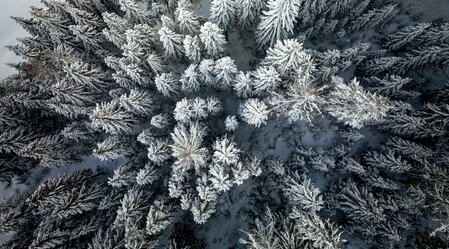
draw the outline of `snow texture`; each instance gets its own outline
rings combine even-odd
[[[304,200],[304,196],[296,197],[292,194],[286,196],[290,205],[303,210],[293,210],[292,214],[299,214],[302,223],[303,234],[311,231],[306,227],[325,221],[316,214],[327,201],[333,205],[332,200],[326,200],[327,195],[321,196],[319,191],[324,191],[330,183],[338,181],[337,177],[329,169],[335,170],[342,165],[334,165],[335,161],[329,154],[338,155],[340,149],[349,156],[360,156],[359,152],[369,149],[381,149],[386,142],[390,141],[387,132],[383,133],[380,128],[364,127],[367,123],[381,123],[384,117],[389,118],[397,113],[387,113],[387,106],[374,115],[363,109],[365,119],[358,123],[349,123],[360,115],[348,118],[340,113],[328,116],[314,115],[313,118],[293,119],[283,116],[274,118],[270,111],[269,101],[265,102],[252,94],[263,95],[280,87],[287,88],[281,80],[286,74],[292,77],[299,67],[306,65],[312,59],[309,50],[320,51],[330,50],[328,54],[330,63],[323,62],[316,68],[322,72],[329,70],[345,70],[341,82],[342,91],[347,91],[345,82],[356,81],[353,77],[355,68],[351,65],[348,69],[343,65],[335,65],[332,61],[332,51],[336,46],[325,41],[317,44],[307,41],[296,47],[296,40],[285,40],[302,59],[298,65],[283,65],[281,59],[276,57],[276,49],[286,51],[282,43],[269,50],[265,61],[257,49],[267,44],[274,45],[278,37],[285,38],[294,33],[293,24],[297,21],[290,20],[286,23],[282,34],[277,34],[273,37],[259,37],[259,44],[253,39],[246,39],[246,34],[228,27],[227,22],[233,17],[227,17],[222,21],[216,12],[214,17],[224,30],[223,36],[214,34],[207,37],[199,36],[212,60],[204,60],[198,65],[193,64],[187,68],[163,70],[164,65],[157,65],[158,70],[154,69],[155,87],[162,95],[175,99],[180,89],[188,95],[173,104],[175,126],[170,119],[162,114],[152,116],[150,128],[141,132],[137,122],[143,121],[134,119],[137,114],[148,115],[155,111],[149,107],[153,105],[150,95],[142,95],[145,101],[132,98],[131,93],[137,93],[132,91],[128,97],[124,94],[109,103],[97,104],[91,116],[93,123],[106,132],[116,135],[127,133],[148,148],[148,156],[153,165],[148,165],[137,174],[137,184],[142,185],[151,184],[157,177],[156,168],[169,158],[169,146],[176,161],[172,167],[165,168],[160,171],[171,171],[172,177],[168,181],[170,196],[175,197],[192,212],[194,221],[203,224],[195,226],[195,236],[204,241],[204,248],[224,249],[241,247],[238,241],[244,234],[240,231],[250,231],[255,221],[250,209],[255,195],[260,194],[277,205],[281,198],[274,193],[256,193],[264,188],[256,184],[273,184],[278,181],[279,186],[288,186],[290,191],[300,189],[307,198],[307,188],[310,188],[317,203],[299,204],[292,202]],[[120,169],[126,170],[123,158],[112,160],[100,160],[94,156],[82,157],[82,162],[75,163],[52,169],[36,167],[18,179],[13,178],[10,184],[0,183],[0,199],[4,201],[12,197],[24,194],[28,194],[38,186],[48,180],[84,169],[91,169],[97,173],[104,173],[108,176],[119,177]],[[403,13],[396,15],[393,22],[382,28],[388,33],[393,33],[405,25],[434,21],[439,18],[449,20],[449,3],[438,0],[419,1],[407,0],[397,0],[402,4],[402,8],[410,12],[411,18]],[[176,222],[186,218],[176,214],[167,200],[158,196],[156,201],[144,208],[148,214],[147,218],[146,229],[149,234],[156,234],[162,232],[159,248],[168,248],[170,232],[176,230]],[[25,15],[30,4],[39,5],[37,0],[21,0],[5,2],[3,10],[8,14],[0,15],[0,33],[2,37],[0,41],[2,45],[13,44],[15,39],[27,34],[6,15]],[[285,174],[289,169],[284,169],[280,165],[277,171],[266,173],[264,168],[263,175],[266,179],[249,178],[250,172],[254,177],[261,174],[256,166],[249,161],[239,162],[245,153],[262,159],[277,158],[284,162],[294,159],[299,160],[290,164],[297,170],[307,175],[308,179],[303,179],[304,186],[295,185],[295,181],[291,176],[273,177],[272,174]],[[376,167],[398,166],[397,158],[385,158],[381,152],[377,154],[365,153],[363,160],[373,167],[366,169],[358,168],[355,164],[339,170],[348,170],[347,175],[357,171],[362,181],[372,181],[368,184],[383,184],[391,187]],[[168,56],[181,58],[184,48],[182,36],[174,32],[168,23],[159,32],[163,45]],[[347,204],[349,212],[359,203],[351,203],[350,196],[363,197],[368,201],[373,201],[373,194],[360,189],[352,182],[342,183],[343,188],[337,197],[348,200],[340,208],[344,212]],[[258,85],[261,90],[242,94],[247,100],[240,99],[233,95],[235,91],[234,79],[245,76],[249,83]],[[5,48],[1,48],[0,79],[14,72],[5,63],[20,60]],[[375,40],[373,31],[361,31],[349,36],[342,35],[346,40],[338,40],[339,44],[348,44],[353,39],[361,43]],[[336,111],[334,107],[342,103],[347,106],[340,107],[345,111],[351,110],[350,105],[358,101],[343,102],[351,99],[327,89],[320,89],[320,92],[331,92],[333,104],[328,112]],[[211,0],[194,1],[194,12],[205,20],[211,15]],[[348,237],[349,231],[344,230],[342,238],[348,240],[344,248],[366,248],[371,241],[365,241],[357,237]],[[443,73],[421,72],[435,81],[431,86],[419,86],[423,89],[436,88],[440,84],[447,83],[447,68]],[[229,181],[230,174],[223,171],[233,168],[233,174],[243,165],[254,168],[241,168],[244,181],[237,179],[234,185]],[[184,184],[187,177],[192,171],[196,174],[188,184],[195,185],[188,187],[198,191],[195,197],[176,184]],[[289,0],[291,13],[284,13],[290,19],[301,11],[298,1]],[[357,85],[355,90],[361,97],[356,100],[361,100],[370,81],[362,81],[361,86]],[[109,119],[108,111],[117,113],[121,122],[125,119],[130,123],[115,123]],[[202,97],[206,73],[213,75],[216,81],[205,83],[214,90],[206,89]],[[355,139],[347,148],[337,148],[345,138],[341,138],[344,132],[348,140]],[[212,135],[219,132],[222,127],[228,135],[213,139]],[[202,28],[212,28],[214,32],[223,32],[214,24],[208,23]],[[171,133],[166,130],[173,128],[170,141],[157,138]],[[373,23],[362,21],[354,27],[365,28]],[[379,44],[372,44],[366,51],[374,51],[380,49]],[[202,55],[188,56],[192,61],[199,63]],[[137,73],[135,82],[146,83],[145,78]],[[367,203],[368,208],[379,210],[376,198],[376,203]],[[313,169],[304,170],[301,160],[313,166]],[[385,164],[379,163],[378,158],[366,158],[367,155],[387,159]],[[219,98],[207,98],[207,94],[220,92]],[[215,141],[212,148],[205,148],[203,143]],[[3,234],[0,238],[0,242],[7,240],[11,234]],[[117,73],[127,66],[139,66],[123,64],[118,66]],[[386,105],[382,99],[368,95],[373,103],[376,99]],[[270,0],[271,5],[281,4],[282,0]],[[212,128],[206,129],[197,121],[203,121]],[[409,110],[407,106],[396,107],[405,113]],[[363,58],[355,58],[359,55],[345,55],[356,61]],[[261,21],[266,22],[278,16],[265,17]],[[382,199],[380,205],[387,206],[389,200]],[[255,64],[261,60],[263,67],[255,68]],[[344,124],[360,129],[355,131],[348,127],[343,128]],[[212,38],[219,39],[213,44],[207,44]],[[313,36],[313,29],[303,35]],[[309,220],[301,218],[306,212]],[[312,236],[307,239],[317,240],[317,236]],[[395,91],[407,85],[396,86]],[[350,213],[345,216],[350,219],[354,217]],[[211,121],[207,120],[211,116],[217,117]],[[115,187],[122,187],[122,185],[109,184]],[[398,149],[396,153],[407,153]],[[332,29],[332,23],[325,27]],[[360,101],[360,107],[367,103]],[[395,109],[397,103],[390,103]],[[379,78],[373,82],[383,82]],[[391,151],[385,155],[395,155]],[[431,115],[426,121],[433,120]],[[124,59],[117,63],[126,63]],[[122,213],[128,210],[122,207]],[[200,97],[193,97],[196,92]],[[320,106],[325,101],[320,99]],[[138,129],[139,134],[132,134]],[[216,0],[212,2],[229,2]],[[342,122],[336,125],[336,120]],[[148,174],[151,179],[145,179]],[[332,215],[324,214],[326,218]],[[406,166],[403,171],[410,169]],[[113,75],[118,79],[120,75]],[[379,91],[380,95],[386,91]],[[145,59],[151,61],[152,57]],[[339,95],[343,100],[339,101]]]
[[[14,72],[13,69],[6,65],[6,63],[11,63],[20,61],[21,59],[16,56],[12,51],[5,47],[7,45],[14,45],[17,38],[25,37],[28,33],[23,29],[15,21],[10,18],[12,16],[19,16],[28,17],[29,15],[28,11],[30,6],[40,6],[41,2],[38,0],[15,0],[13,1],[4,1],[2,4],[2,8],[0,11],[0,79],[4,78]]]

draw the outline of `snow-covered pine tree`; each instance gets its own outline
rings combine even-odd
[[[235,19],[236,15],[236,0],[211,0],[211,6],[210,10],[211,12],[211,16],[210,18],[219,25],[219,27],[225,30],[228,30],[229,28],[233,23]]]
[[[167,226],[171,223],[174,218],[176,211],[172,203],[167,203],[167,200],[156,200],[150,208],[147,216],[146,223],[146,229],[148,234],[152,235],[156,234],[160,232]]]
[[[93,125],[102,129],[109,133],[113,134],[124,133],[131,133],[132,129],[136,125],[137,121],[136,117],[131,113],[125,110],[125,108],[121,106],[119,100],[114,100],[110,102],[98,104],[90,116]]]
[[[97,27],[89,25],[69,25],[68,27],[75,37],[75,41],[80,42],[88,49],[93,51],[94,53],[101,54],[99,55],[104,54],[103,46],[102,46],[106,40],[106,39],[103,33],[98,30],[97,31]]]
[[[233,88],[237,95],[237,96],[245,98],[249,97],[253,95],[254,87],[254,80],[251,72],[247,72],[245,73],[240,71],[236,76]]]
[[[301,214],[300,216],[296,216],[298,232],[305,241],[310,240],[314,248],[330,249],[334,249],[341,248],[342,239],[341,238],[342,233],[339,227],[328,220],[320,217],[315,213],[310,214]]]
[[[208,86],[214,86],[215,84],[215,61],[211,59],[203,59],[199,65],[198,68],[202,81]]]
[[[137,187],[135,186],[128,189],[121,199],[119,203],[118,208],[116,208],[116,214],[114,222],[113,227],[118,228],[125,228],[130,224],[136,223],[138,220],[143,219],[145,215],[145,211],[149,205],[148,200],[150,196],[150,193],[146,192],[144,187]]]
[[[417,157],[426,159],[432,156],[432,152],[431,149],[425,146],[415,142],[409,140],[405,140],[401,138],[397,137],[392,137],[385,143],[384,147],[389,150],[400,155],[407,157],[413,157],[413,155],[416,155]]]
[[[212,201],[203,201],[198,198],[197,198],[192,202],[192,206],[191,210],[193,214],[194,220],[196,223],[200,224],[204,224],[211,216],[216,210],[216,202]]]
[[[178,7],[177,7],[175,12],[174,13],[176,22],[181,32],[186,33],[194,34],[198,31],[200,24],[198,18],[193,11],[193,7],[191,3],[187,0],[182,0],[178,2]]]
[[[170,150],[169,143],[168,139],[153,139],[148,145],[147,143],[148,149],[148,153],[147,155],[150,161],[158,165],[159,165],[166,161],[170,158]]]
[[[393,96],[396,94],[401,94],[404,90],[400,90],[405,86],[409,85],[412,83],[412,79],[407,77],[403,77],[395,75],[387,75],[383,78],[380,78],[376,76],[373,76],[367,79],[366,79],[369,83],[370,85],[369,90],[373,91],[379,94],[381,94],[385,96]]]
[[[93,214],[98,206],[99,198],[103,195],[100,193],[106,189],[95,182],[92,172],[88,170],[85,170],[51,179],[41,184],[36,191],[26,196],[26,201],[22,201],[19,205],[20,211],[14,214],[20,216],[21,221],[17,220],[18,216],[7,216],[10,222],[19,222],[14,225],[21,230],[29,229],[32,233],[27,232],[14,235],[2,245],[11,248],[18,246],[29,246],[39,248],[40,245],[52,247],[56,245],[71,245],[77,240],[77,245],[86,245],[87,241],[79,238],[86,238],[90,239],[93,232],[99,227],[103,225],[98,219],[93,218]],[[65,220],[69,220],[76,228],[61,227]],[[32,221],[29,219],[31,212],[35,212]],[[10,215],[15,213],[8,211]],[[77,218],[73,220],[74,214]]]
[[[230,139],[226,136],[225,136],[221,139],[217,139],[214,144],[213,147],[214,151],[212,157],[214,163],[217,164],[222,164],[229,165],[238,163],[239,159],[239,155],[241,151],[237,148],[237,144],[232,140],[234,139]]]
[[[202,49],[200,44],[200,40],[198,36],[193,37],[189,35],[186,35],[184,40],[183,42],[185,54],[190,60],[191,61],[195,63],[199,63],[201,61],[202,57]]]
[[[131,23],[146,23],[150,25],[155,21],[153,17],[151,12],[146,8],[145,3],[139,1],[133,0],[118,0],[119,6],[120,4],[120,8],[125,14],[125,18]]]
[[[398,12],[397,5],[387,5],[381,8],[377,8],[370,10],[366,13],[358,17],[352,23],[350,27],[352,31],[356,32],[357,31],[361,31],[374,28],[378,28],[385,24],[393,18]]]
[[[209,172],[210,176],[210,180],[213,186],[219,193],[229,191],[233,184],[229,172],[230,172],[226,165],[213,163],[210,167]]]
[[[171,135],[173,142],[171,146],[172,150],[172,155],[177,159],[176,163],[183,167],[188,168],[194,167],[197,168],[203,167],[206,163],[207,158],[208,150],[201,145],[206,134],[204,127],[197,123],[191,123],[187,125],[183,124],[177,125]]]
[[[227,116],[225,120],[225,127],[227,131],[234,131],[238,128],[239,124],[239,123],[236,116],[232,115],[233,116]]]
[[[350,5],[348,6],[351,6],[351,3],[353,7],[349,9],[351,9],[351,15],[355,17],[360,15],[365,12],[370,5],[371,4],[371,0],[362,0],[358,2],[356,6],[354,6],[349,0]],[[324,0],[323,2],[325,2]]]
[[[137,116],[147,116],[153,113],[157,108],[155,105],[155,99],[152,93],[148,91],[139,89],[131,89],[129,94],[122,94],[119,100],[122,107],[127,111]]]
[[[141,63],[149,53],[153,52],[153,49],[158,42],[157,34],[155,30],[151,27],[145,24],[134,25],[133,29],[129,29],[125,32],[126,36],[126,44],[121,47],[123,51],[123,55],[132,62],[137,63]]]
[[[89,91],[87,91],[85,87],[72,84],[65,80],[64,80],[51,86],[51,92],[53,93],[53,97],[48,100],[49,104],[56,112],[61,114],[69,118],[74,118],[82,116],[87,114],[85,109],[91,106],[96,103],[95,96],[97,96]]]
[[[103,33],[107,40],[108,40],[118,47],[122,47],[125,44],[126,40],[125,31],[131,29],[132,25],[129,23],[124,19],[120,16],[115,13],[108,12],[104,12],[102,15],[104,22],[107,24],[108,28],[103,29]]]
[[[161,57],[155,53],[153,52],[148,54],[146,61],[151,70],[156,74],[162,73],[164,69],[164,64]]]
[[[401,173],[409,171],[411,169],[411,165],[406,161],[401,158],[401,156],[394,155],[396,154],[391,151],[387,151],[386,153],[381,153],[373,151],[369,152],[365,154],[365,159],[364,159],[369,166],[373,167],[377,167],[393,173]]]
[[[431,27],[427,30],[421,35],[417,38],[417,43],[422,44],[425,46],[439,45],[443,43],[443,41],[449,37],[449,23],[447,22],[440,25],[433,27]]]
[[[427,122],[421,117],[415,114],[410,114],[398,112],[388,114],[383,123],[381,123],[380,127],[396,135],[400,135],[406,137],[410,137],[419,138],[441,136],[444,132],[444,128],[440,126],[434,126]]]
[[[311,56],[305,52],[301,44],[297,40],[289,39],[277,41],[274,46],[268,49],[266,57],[263,59],[262,63],[263,65],[274,66],[282,75],[286,75],[291,72],[300,74],[304,74],[311,73],[310,71],[312,68],[306,66],[311,63]],[[301,72],[297,72],[298,69]]]
[[[157,167],[153,165],[151,163],[146,165],[145,166],[145,167],[138,172],[136,177],[136,181],[138,185],[142,185],[151,184],[160,178],[160,173],[157,168]]]
[[[114,169],[114,173],[111,178],[110,176],[108,179],[108,184],[113,187],[116,188],[120,188],[132,185],[136,177],[136,165],[133,161],[128,161],[123,164],[119,166],[115,171]]]
[[[315,213],[302,213],[292,217],[273,214],[268,208],[262,220],[256,218],[255,223],[249,232],[243,231],[248,238],[242,238],[238,241],[252,249],[260,249],[265,248],[270,249],[293,248],[312,248],[335,249],[340,248],[341,240],[341,232],[339,228],[328,220],[322,219]]]
[[[165,96],[169,97],[178,93],[179,86],[178,84],[178,80],[174,73],[170,72],[171,73],[163,73],[157,76],[156,77],[154,81],[156,86],[156,89]]]
[[[74,36],[67,27],[71,25],[76,26],[97,26],[93,32],[98,32],[104,24],[96,13],[94,14],[67,4],[49,3],[47,13],[42,9],[33,9],[32,14],[32,21],[21,18],[16,18],[23,26],[27,27],[33,37],[25,38],[20,40],[20,47],[11,48],[20,55],[33,61],[23,62],[14,66],[18,71],[16,75],[1,81],[0,97],[1,105],[8,109],[2,109],[1,129],[5,130],[5,136],[10,135],[8,126],[12,125],[19,128],[31,128],[35,131],[28,134],[34,138],[23,144],[22,151],[22,156],[29,156],[29,159],[21,159],[12,154],[0,156],[7,167],[12,162],[17,162],[16,173],[21,174],[21,169],[30,168],[32,162],[47,166],[56,166],[58,162],[63,164],[73,162],[74,152],[69,149],[76,145],[71,146],[68,142],[84,132],[82,126],[78,126],[79,130],[70,132],[64,128],[75,122],[86,118],[87,109],[95,105],[96,101],[103,99],[105,90],[101,88],[111,84],[109,72],[105,72],[105,67],[85,62],[87,57],[96,55],[83,44],[81,40],[77,42]],[[8,148],[25,137],[17,137],[7,143]],[[82,54],[75,50],[70,44],[78,46],[79,50],[84,50],[85,58],[81,59]],[[66,24],[65,28],[55,26],[59,16],[60,22]],[[17,115],[11,116],[15,112],[4,113],[9,109],[18,111]],[[52,37],[45,33],[51,29],[55,31]],[[41,26],[37,29],[37,19],[41,20]],[[36,69],[46,64],[45,70]],[[102,39],[102,35],[98,35],[97,39]],[[5,176],[9,170],[5,167]],[[96,50],[104,51],[103,47]],[[30,86],[31,78],[34,83]],[[64,132],[66,136],[58,134]],[[85,127],[86,133],[89,128]]]
[[[246,239],[241,238],[239,241],[242,244],[247,245],[248,248],[255,249],[260,249],[264,248],[269,249],[276,249],[281,248],[281,244],[279,244],[282,240],[280,239],[280,235],[276,227],[278,226],[276,217],[273,215],[269,209],[267,209],[266,214],[263,221],[256,219],[255,224],[251,231],[247,232],[243,231],[248,238]]]
[[[349,182],[347,186],[342,192],[340,197],[342,201],[340,204],[342,209],[345,211],[348,211],[348,216],[353,219],[360,222],[365,221],[372,221],[377,223],[385,219],[384,210],[380,206],[378,200],[365,188],[361,188],[357,186],[354,182]]]
[[[276,89],[281,83],[281,79],[280,75],[277,71],[273,66],[268,66],[270,67],[260,67],[255,70],[252,74],[254,78],[253,83],[254,90],[252,91],[255,95],[260,96],[264,95],[265,94],[270,93]]]
[[[218,196],[218,192],[214,185],[213,184],[210,176],[206,173],[202,174],[196,181],[196,189],[198,193],[198,195],[201,201],[199,202],[214,202],[217,200]]]
[[[269,100],[269,103],[273,111],[280,115],[286,116],[292,123],[300,120],[310,122],[317,116],[321,114],[321,108],[326,102],[321,88],[308,80],[310,79],[299,79],[288,86],[286,92],[277,92],[273,93]]]
[[[110,77],[107,72],[97,65],[87,63],[78,58],[70,63],[63,63],[63,70],[69,78],[73,80],[73,83],[77,85],[86,87],[94,91],[100,91],[98,92],[105,91],[102,89],[107,89],[108,82],[110,81]]]
[[[20,155],[26,157],[32,158],[39,161],[39,165],[46,167],[55,167],[61,165],[72,163],[74,162],[74,151],[69,150],[69,141],[63,137],[59,135],[48,135],[38,138],[37,138],[23,146],[18,153]]]
[[[198,97],[197,98],[191,99],[184,98],[176,103],[176,105],[173,116],[177,122],[182,123],[188,123],[191,121],[195,121],[202,120],[207,118],[218,114],[222,109],[222,105],[220,101],[214,97],[210,97],[205,99]]]
[[[129,88],[132,86],[143,86],[149,82],[149,78],[144,74],[146,74],[144,70],[136,63],[132,63],[131,61],[122,60],[122,62],[120,66],[123,71],[126,75],[131,81],[129,83],[131,84],[123,84],[124,87]]]
[[[236,0],[237,16],[236,14],[237,19],[237,23],[240,28],[244,30],[249,28],[250,27],[255,24],[260,15],[260,13],[264,4],[262,0]]]
[[[181,90],[185,92],[198,92],[200,89],[200,76],[198,75],[196,65],[191,64],[186,70],[185,70],[180,79],[181,85]]]
[[[207,54],[211,57],[216,59],[217,58],[225,51],[225,47],[227,43],[224,35],[223,34],[223,30],[221,29],[215,24],[211,22],[206,22],[201,26],[199,38],[203,44]]]
[[[406,27],[397,32],[393,34],[388,35],[385,40],[384,45],[387,48],[392,51],[400,49],[411,44],[416,41],[416,39],[422,35],[430,26],[432,24],[428,23],[418,23],[418,24],[411,26]]]
[[[168,114],[164,113],[165,114],[160,114],[154,115],[151,119],[150,124],[155,127],[159,129],[166,129],[170,126],[171,122],[170,117]]]
[[[94,184],[87,186],[83,184],[79,189],[75,188],[63,195],[53,201],[51,201],[53,206],[54,206],[51,215],[66,219],[71,216],[78,215],[91,211],[97,207],[96,203],[102,196],[103,189],[98,184]]]
[[[295,208],[299,208],[303,211],[313,213],[317,212],[321,210],[324,203],[319,189],[313,186],[310,180],[296,173],[286,178],[284,194],[285,194],[289,201]]]
[[[354,235],[355,232],[362,234],[367,239],[372,239],[375,237],[380,237],[391,242],[401,240],[403,235],[403,229],[407,230],[408,224],[408,215],[404,215],[403,209],[413,213],[411,199],[404,205],[398,203],[406,201],[407,197],[394,195],[377,195],[371,191],[367,187],[361,186],[351,181],[350,183],[345,183],[340,193],[338,193],[339,207],[345,212],[352,227],[351,231]],[[375,243],[383,244],[380,241]],[[394,218],[400,218],[399,220]]]
[[[253,98],[249,98],[251,99],[248,99],[242,104],[240,106],[239,112],[243,120],[247,123],[256,127],[259,127],[267,122],[269,113],[268,106],[267,108],[266,104],[258,99]]]
[[[441,46],[432,46],[428,47],[420,48],[413,50],[411,54],[407,54],[401,64],[395,70],[402,74],[410,70],[415,70],[419,68],[423,68],[427,67],[432,68],[445,68],[449,66],[449,45],[444,44]]]
[[[327,96],[327,105],[326,110],[328,113],[339,121],[356,128],[360,128],[366,125],[370,125],[380,121],[386,116],[386,112],[390,107],[388,100],[383,97],[364,91],[357,80],[353,79],[350,84],[346,85],[341,78],[334,78],[335,89]]]
[[[214,87],[222,90],[227,89],[231,87],[237,73],[237,68],[234,61],[229,57],[223,57],[215,62],[214,72],[215,78],[215,82]]]
[[[162,26],[158,32],[160,39],[161,43],[162,43],[165,50],[165,53],[170,56],[178,57],[182,57],[182,56],[184,52],[183,42],[184,38],[182,35],[178,34],[166,26]]]
[[[391,56],[387,56],[389,57],[384,57],[376,58],[371,60],[367,60],[362,66],[360,69],[361,73],[365,75],[379,75],[383,73],[388,73],[392,74],[395,72],[400,71],[402,75],[404,70],[398,65],[401,65],[405,63],[404,61],[405,59],[401,57]]]
[[[303,1],[301,0],[269,0],[267,4],[267,10],[262,12],[261,20],[258,26],[256,34],[256,39],[261,49],[262,48],[268,45],[269,46],[273,46],[276,42],[276,41],[288,38],[293,32],[294,25],[299,14],[299,9]]]
[[[101,160],[115,159],[126,156],[132,154],[133,150],[132,147],[129,147],[129,141],[126,139],[122,137],[113,136],[109,136],[104,141],[97,144],[97,149],[96,147],[93,151],[93,155],[97,157]]]

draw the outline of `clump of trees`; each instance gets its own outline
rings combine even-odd
[[[449,226],[448,201],[449,179],[447,169],[448,87],[443,84],[428,85],[433,81],[433,72],[449,66],[449,25],[445,23],[415,23],[387,33],[385,29],[400,11],[400,7],[383,1],[361,0],[268,0],[211,0],[210,18],[198,16],[198,1],[180,0],[57,1],[43,0],[43,8],[31,7],[31,18],[14,18],[30,35],[9,48],[25,61],[12,65],[18,72],[0,82],[0,181],[26,180],[39,167],[57,168],[94,156],[97,160],[123,162],[118,168],[107,170],[83,170],[44,180],[37,188],[6,201],[0,207],[0,231],[8,235],[2,248],[213,248],[194,232],[206,226],[216,226],[217,216],[231,217],[240,232],[240,243],[232,237],[229,247],[242,246],[249,248],[341,248],[355,241],[363,241],[365,247],[412,247],[419,245],[447,247]],[[282,152],[283,158],[272,157],[273,149],[262,150],[267,139],[260,134],[273,132],[269,140],[297,126],[319,137],[324,125],[332,136],[313,147],[306,143],[290,145],[291,153]],[[249,50],[254,57],[248,65],[241,65],[241,49]],[[357,41],[372,32],[370,40],[375,46]],[[301,140],[299,132],[290,132],[289,137]],[[245,134],[254,134],[250,141],[241,141]],[[335,49],[322,50],[322,43]],[[243,42],[247,48],[236,47]],[[284,127],[280,132],[272,127]]]

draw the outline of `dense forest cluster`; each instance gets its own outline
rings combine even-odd
[[[30,35],[9,48],[25,61],[12,65],[17,73],[0,81],[0,181],[27,181],[38,168],[62,168],[74,163],[81,164],[91,156],[108,163],[119,162],[119,167],[89,167],[44,180],[41,184],[9,199],[0,205],[1,248],[49,248],[130,249],[159,248],[183,249],[210,248],[289,249],[384,248],[449,248],[449,87],[447,73],[449,62],[449,21],[422,22],[393,0],[42,0],[43,8],[31,7],[31,18],[14,18]]]

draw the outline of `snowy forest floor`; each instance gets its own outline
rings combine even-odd
[[[41,6],[40,0],[16,0],[12,1],[2,1],[2,7],[0,10],[0,79],[1,79],[15,72],[12,67],[11,69],[6,63],[19,62],[20,58],[14,55],[14,53],[4,46],[8,45],[14,45],[17,38],[24,37],[27,35],[26,31],[19,26],[15,21],[9,17],[14,16],[30,16],[28,14],[30,6]]]

